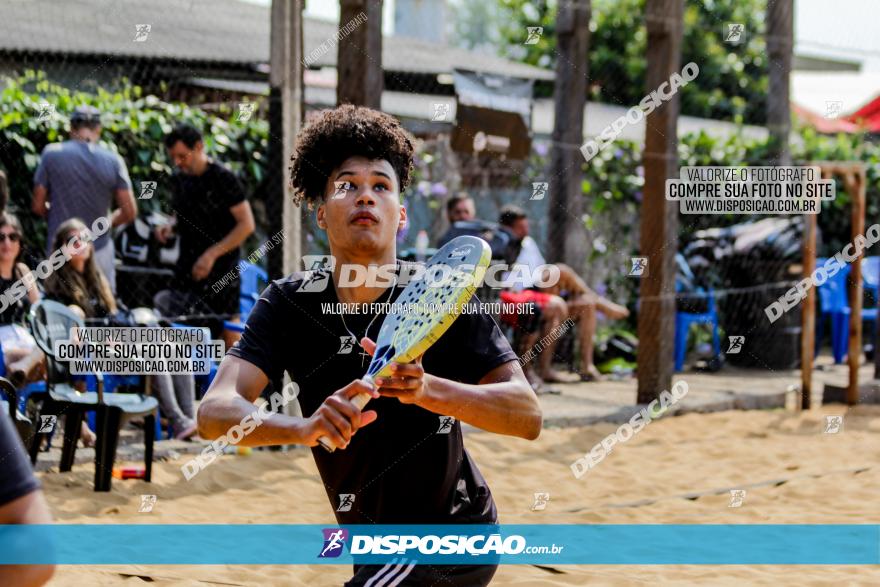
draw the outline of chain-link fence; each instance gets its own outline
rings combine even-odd
[[[25,230],[25,260],[32,268],[47,254],[45,220],[31,213],[33,176],[44,148],[67,137],[72,108],[85,102],[100,109],[104,127],[100,143],[121,155],[130,173],[141,220],[155,213],[173,213],[170,186],[174,169],[162,140],[175,123],[188,122],[203,131],[208,152],[237,174],[255,214],[257,231],[241,248],[243,258],[250,258],[279,231],[282,204],[269,187],[278,181],[280,140],[269,127],[269,5],[226,0],[162,0],[151,4],[35,1],[8,3],[0,30],[0,75],[4,76],[0,110],[0,166],[9,181],[8,209],[19,215]],[[400,119],[418,142],[412,183],[402,196],[411,221],[398,237],[399,250],[413,249],[423,229],[433,244],[449,228],[443,204],[461,190],[475,197],[478,218],[495,222],[504,203],[519,203],[530,217],[532,234],[543,248],[549,235],[547,192],[558,179],[549,176],[549,157],[554,148],[578,148],[553,142],[553,70],[557,56],[554,3],[535,3],[536,13],[525,17],[519,2],[496,6],[464,1],[449,7],[446,38],[429,39],[402,26],[384,39],[382,108]],[[683,63],[693,59],[700,64],[700,75],[681,92],[681,110],[690,120],[678,148],[682,165],[763,164],[767,148],[763,119],[766,73],[763,1],[740,4],[687,2]],[[611,146],[584,164],[583,211],[572,222],[587,235],[576,269],[597,292],[631,308],[630,329],[635,328],[639,281],[630,275],[632,259],[639,256],[643,124],[625,128]],[[645,95],[643,1],[629,0],[621,3],[597,1],[592,6],[593,30],[589,60],[590,102],[586,112],[586,135],[594,136]],[[460,150],[461,139],[480,142],[460,121],[455,73],[476,70],[501,78],[529,80],[532,85],[528,156],[514,159],[487,149]],[[761,319],[749,314],[796,277],[797,253],[767,249],[755,259],[738,253],[709,260],[711,270],[699,287],[714,289],[722,332],[740,332]],[[335,105],[336,55],[341,22],[304,19],[305,90],[305,115]],[[176,263],[146,234],[146,258],[118,247],[120,299],[130,306],[150,305],[154,295],[170,283]],[[830,145],[814,135],[795,143],[793,156],[801,163],[820,158],[876,158],[874,146]],[[727,228],[745,219],[731,215],[679,215],[679,242],[668,244],[688,256],[687,247],[707,238],[699,231]],[[849,239],[848,201],[841,197],[825,207],[819,221],[829,255]],[[315,225],[314,214],[303,210],[302,251],[307,254],[329,252],[325,233]],[[876,167],[868,167],[868,219],[877,218]],[[251,259],[265,269],[271,252]]]

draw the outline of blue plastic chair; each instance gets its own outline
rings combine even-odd
[[[689,331],[692,324],[711,324],[712,330],[714,351],[717,357],[721,353],[720,342],[718,330],[719,326],[719,321],[715,301],[714,289],[710,289],[702,295],[708,299],[707,311],[703,313],[676,312],[675,329],[675,371],[681,371],[684,365]]]
[[[242,333],[244,330],[244,324],[250,312],[256,304],[262,291],[268,284],[268,275],[266,271],[258,266],[247,262],[241,262],[240,265],[243,268],[240,274],[240,303],[239,308],[240,322],[224,321],[224,329],[234,332]]]
[[[241,284],[240,291],[240,311],[243,317],[249,314],[253,307],[256,303],[262,291],[268,285],[268,275],[266,271],[259,266],[246,262],[242,262],[243,269],[240,275]]]
[[[848,352],[850,310],[848,295],[848,279],[851,269],[851,265],[845,265],[833,276],[828,279],[819,289],[821,310],[823,315],[828,315],[831,320],[831,334],[832,350],[835,363],[842,363]],[[880,286],[880,257],[871,257],[863,260],[862,265],[862,274],[864,285],[876,301],[878,298],[878,286]],[[869,322],[876,323],[878,315],[878,307],[862,308],[862,319]],[[818,266],[821,259],[817,259]]]
[[[210,366],[209,373],[205,374],[194,375],[194,378],[196,394],[197,399],[199,399],[204,395],[211,384],[218,370],[218,365],[212,361]],[[172,321],[171,326],[174,328],[179,328],[183,329],[196,327],[180,323],[173,323]]]
[[[868,257],[863,260],[861,268],[864,287],[871,294],[876,307],[878,300],[878,292],[880,292],[880,257]]]
[[[818,356],[824,336],[824,325],[827,319],[831,316],[832,310],[832,301],[830,293],[825,284],[823,284],[817,288],[818,300],[818,312],[816,320],[816,325],[815,348],[814,357]],[[816,258],[816,267],[822,267],[827,260],[827,258]],[[832,346],[834,340],[832,335]]]

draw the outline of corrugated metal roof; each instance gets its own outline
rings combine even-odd
[[[266,63],[269,58],[269,7],[235,0],[152,0],[145,2],[110,0],[3,0],[0,22],[0,53],[8,51],[118,56],[186,61],[212,61],[251,64]],[[383,68],[392,71],[437,74],[460,68],[533,79],[553,80],[553,72],[492,56],[403,37],[386,37],[383,41]],[[336,66],[336,23],[308,18],[304,24],[305,54],[309,55],[326,41],[328,50],[313,62],[318,66]],[[137,25],[151,25],[145,41],[136,41]]]
[[[450,96],[408,93],[384,90],[381,100],[381,110],[398,117],[430,122],[437,103],[449,104],[448,122],[437,123],[435,129],[451,128],[456,117],[457,100]],[[765,127],[749,125],[738,125],[730,122],[684,116],[678,116],[678,135],[703,131],[712,136],[722,138],[737,135],[752,139],[766,139],[768,132]],[[589,102],[585,106],[583,135],[585,140],[593,139],[618,118],[626,115],[628,107]],[[530,130],[537,136],[545,138],[551,136],[554,122],[554,104],[552,99],[536,99],[533,106]],[[268,95],[268,82],[245,82],[204,78],[192,78],[187,82],[198,86],[223,89],[259,95]],[[308,105],[322,108],[333,107],[336,103],[335,85],[331,83],[313,84],[307,81],[305,92],[305,100]],[[644,143],[646,129],[644,119],[634,124],[627,124],[621,128],[619,139]],[[793,136],[792,141],[801,140]]]

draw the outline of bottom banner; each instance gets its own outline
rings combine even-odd
[[[0,525],[0,564],[385,564],[404,556],[421,564],[554,564],[558,565],[631,564],[669,565],[674,564],[790,564],[809,565],[880,564],[880,525],[396,525],[341,526],[301,525],[58,525]]]

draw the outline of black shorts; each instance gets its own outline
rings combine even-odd
[[[482,587],[488,586],[497,569],[497,565],[416,565],[412,559],[395,559],[387,565],[355,565],[355,575],[343,586],[348,587]]]

